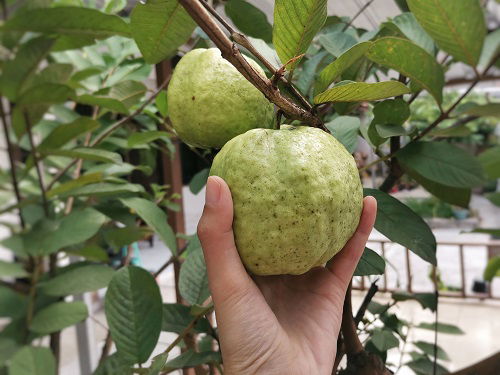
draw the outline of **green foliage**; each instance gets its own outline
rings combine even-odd
[[[286,64],[291,59],[297,57],[306,52],[315,35],[325,23],[327,15],[327,0],[308,0],[304,1],[298,0],[275,0],[273,35],[273,43],[275,47],[282,64]],[[288,65],[288,69],[292,70],[297,66],[298,60]]]
[[[30,330],[38,334],[48,334],[59,331],[82,321],[87,318],[88,314],[87,306],[83,302],[77,301],[79,302],[60,302],[52,304],[36,313],[30,325]]]
[[[0,373],[51,375],[57,373],[55,359],[48,348],[29,345],[36,337],[46,343],[48,335],[74,325],[88,317],[87,307],[82,302],[65,302],[63,298],[108,287],[105,303],[106,316],[117,351],[102,361],[94,374],[132,374],[137,364],[146,362],[155,348],[161,331],[183,334],[188,326],[197,344],[176,357],[167,352],[152,358],[152,364],[144,373],[155,374],[206,364],[221,364],[220,351],[214,351],[218,331],[205,316],[211,307],[200,307],[210,296],[203,254],[197,237],[174,232],[168,223],[168,210],[179,210],[178,196],[163,178],[165,160],[173,160],[175,135],[170,127],[165,89],[154,98],[150,79],[155,64],[179,56],[193,48],[214,46],[177,0],[151,0],[137,3],[131,13],[126,1],[35,0],[16,3],[8,0],[9,14],[1,29],[2,41],[0,91],[10,138],[16,151],[15,166],[21,201],[17,203],[8,168],[0,170],[0,213],[22,213],[25,226],[5,222],[12,234],[0,243],[17,258],[0,262],[0,317],[10,319],[0,333]],[[472,93],[456,102],[462,94],[443,86],[458,61],[482,72],[499,52],[500,31],[487,32],[479,0],[396,0],[402,12],[369,30],[354,27],[349,17],[327,16],[327,0],[276,0],[273,26],[256,1],[228,0],[221,8],[240,32],[246,35],[254,47],[276,68],[297,57],[286,67],[285,76],[309,100],[328,131],[356,156],[361,137],[385,160],[395,152],[397,164],[411,181],[427,190],[433,198],[401,202],[378,189],[366,189],[365,194],[375,196],[379,205],[375,229],[432,264],[436,264],[436,241],[422,217],[453,217],[454,206],[468,207],[472,192],[489,191],[500,176],[498,138],[499,103],[484,95]],[[411,359],[402,365],[419,375],[433,373],[434,343],[422,341],[411,342],[410,329],[436,330],[441,334],[464,334],[460,328],[446,323],[422,323],[416,326],[397,317],[395,305],[411,299],[424,308],[437,309],[434,294],[397,292],[383,305],[372,300],[361,328],[367,339],[365,348],[385,359],[388,352],[404,348]],[[178,288],[187,305],[163,303],[156,282],[147,271],[133,266],[111,268],[109,264],[125,264],[120,250],[151,235],[158,235],[181,264]],[[367,247],[356,269],[357,277],[384,274],[385,260]],[[192,193],[198,194],[206,184],[209,163],[204,163],[188,184]],[[82,258],[65,267],[52,270],[33,266],[49,263],[49,256]],[[487,281],[499,275],[498,257],[491,259],[483,275]],[[437,347],[438,373],[446,371],[440,363],[449,357]],[[474,232],[500,235],[498,228],[475,228]],[[363,172],[375,173],[374,182],[386,177],[376,167]],[[495,205],[500,205],[498,192],[484,195]],[[189,239],[187,248],[177,248],[178,237]],[[287,97],[291,97],[288,87],[280,82],[277,88]],[[418,135],[436,121],[438,125],[422,138]],[[440,57],[450,53],[451,58],[444,62]],[[399,138],[400,150],[392,148]],[[143,104],[142,114],[133,114]],[[209,151],[201,156],[212,159]]]
[[[149,357],[157,343],[161,331],[162,315],[162,301],[159,288],[154,279],[146,270],[133,266],[128,266],[116,272],[108,286],[105,303],[105,312],[111,334],[120,355],[131,363],[144,363]]]
[[[195,23],[177,0],[150,0],[144,3],[138,2],[131,15],[131,25],[132,35],[138,46],[146,62],[152,64],[157,63],[175,54],[178,47],[186,42],[191,35],[195,27]]]
[[[458,3],[453,0],[407,0],[408,4],[411,11],[421,25],[426,31],[436,42],[438,46],[458,60],[467,63],[468,65],[475,66],[479,59],[486,31],[484,17],[479,0],[464,0]]]

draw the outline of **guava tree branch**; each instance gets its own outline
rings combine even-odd
[[[484,375],[497,375],[500,368],[500,352],[497,352],[489,357],[466,368],[452,373],[449,375],[475,375],[479,374]]]
[[[7,123],[7,119],[5,113],[3,103],[3,99],[0,95],[0,116],[5,136],[5,139],[7,147],[7,151],[9,159],[11,179],[16,199],[18,205],[20,204],[22,199],[19,187],[14,156],[14,152]],[[24,230],[25,224],[21,208],[19,208],[19,217],[21,226]]]
[[[250,82],[266,96],[266,98],[279,107],[288,118],[298,120],[315,127],[322,127],[322,121],[316,116],[310,112],[302,108],[281,94],[280,90],[272,85],[271,81],[257,72],[242,55],[239,49],[222,30],[203,5],[199,0],[178,0],[181,4],[195,21],[209,37],[221,51],[222,56],[227,60]]]
[[[358,310],[354,319],[356,326],[361,322],[371,301],[377,292],[378,290],[377,281],[379,280],[375,280],[371,285],[367,293],[364,298],[362,303]]]
[[[310,111],[313,108],[306,98],[297,90],[295,86],[285,78],[282,72],[280,75],[280,69],[284,70],[285,66],[279,69],[276,69],[271,62],[270,62],[252,45],[246,36],[234,30],[230,24],[224,20],[224,18],[219,15],[214,8],[210,6],[206,0],[200,0],[203,5],[212,16],[216,18],[218,22],[220,22],[229,33],[232,40],[248,50],[256,58],[273,74],[273,78],[284,83],[286,88],[306,109]],[[273,82],[275,87],[277,85]]]

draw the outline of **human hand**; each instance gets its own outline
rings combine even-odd
[[[207,268],[209,283],[215,307],[225,374],[302,374],[331,374],[342,317],[343,304],[347,288],[373,226],[376,214],[376,200],[372,197],[365,197],[363,211],[357,230],[345,246],[326,267],[317,267],[302,275],[261,276],[251,277],[246,271],[237,252],[232,229],[233,207],[230,189],[221,177],[210,177],[207,183],[206,204],[198,226],[198,233],[203,249]]]

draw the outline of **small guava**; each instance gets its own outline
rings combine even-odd
[[[235,67],[222,57],[219,49],[215,48],[208,49],[195,49],[189,52],[178,62],[168,87],[167,98],[169,115],[173,126],[179,137],[186,143],[192,146],[204,148],[220,148],[230,139],[251,129],[272,127],[274,109],[273,104],[268,101],[265,96],[239,73]],[[248,58],[249,63],[261,74],[265,76],[263,71],[256,62]]]
[[[210,173],[225,179],[231,191],[234,205],[233,228],[237,247],[243,262],[249,271],[257,275],[302,274],[314,267],[324,264],[340,251],[353,234],[359,222],[362,206],[363,192],[355,161],[346,149],[331,135],[316,128],[306,127],[282,126],[280,130],[260,129],[251,130],[230,140],[215,157]]]

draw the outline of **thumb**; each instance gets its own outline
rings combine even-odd
[[[233,204],[231,194],[228,186],[222,178],[215,176],[208,177],[206,188],[206,198],[204,210],[198,225],[198,234],[203,250],[207,269],[209,284],[216,308],[223,309],[227,301],[243,297],[256,287],[243,265],[236,249],[232,227],[233,215]]]

